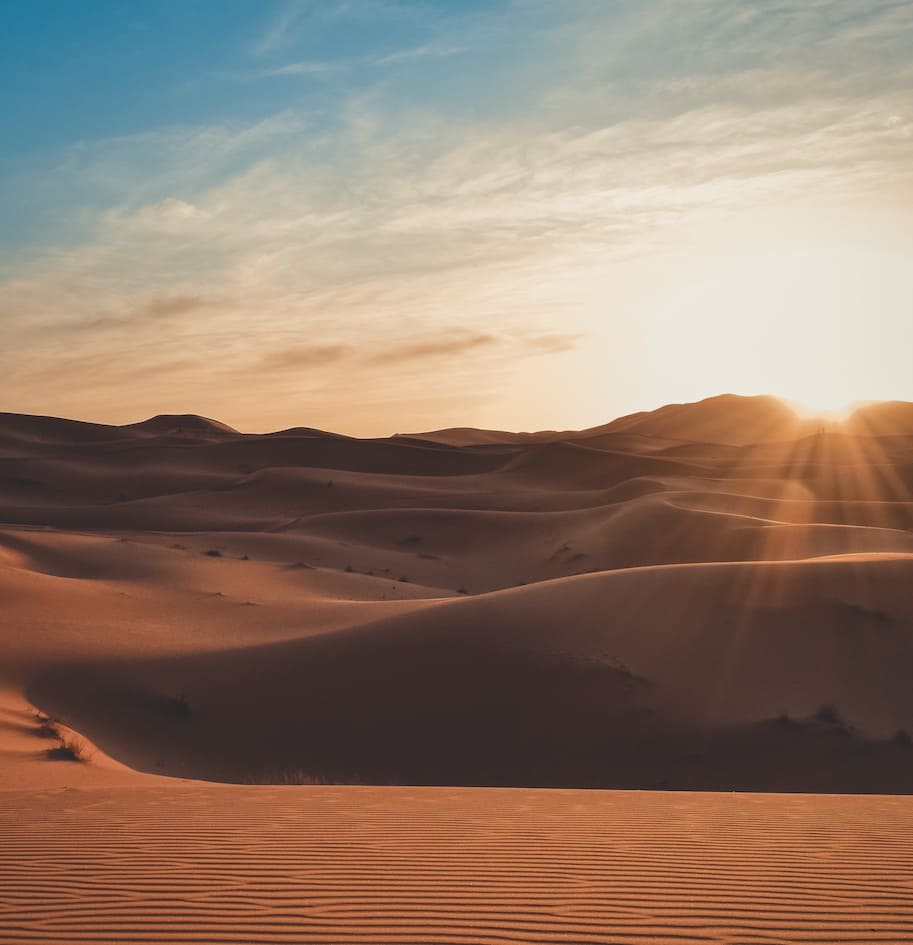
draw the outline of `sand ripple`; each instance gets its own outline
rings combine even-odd
[[[0,942],[109,943],[420,943],[424,945],[504,945],[508,943],[840,943],[913,942],[913,798],[885,797],[329,787],[273,788],[186,785],[159,789],[67,790],[38,793],[0,791]]]

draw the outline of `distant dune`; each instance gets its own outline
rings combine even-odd
[[[307,780],[416,784],[884,792],[913,792],[913,595],[913,405],[866,405],[841,426],[802,419],[777,399],[724,396],[627,417],[581,432],[516,434],[460,429],[366,441],[305,428],[249,436],[201,416],[164,416],[122,427],[0,414],[0,585],[8,618],[1,683],[11,710],[26,703],[61,719],[114,763],[142,772],[232,782]],[[29,752],[12,749],[8,762],[15,781],[30,782]]]

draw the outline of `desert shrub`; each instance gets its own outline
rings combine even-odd
[[[57,747],[47,750],[47,757],[52,760],[83,762],[90,761],[94,752],[90,751],[83,740],[73,735],[57,730],[56,735],[58,742]]]
[[[846,606],[851,612],[860,617],[876,621],[880,623],[890,623],[890,617],[885,611],[870,609],[857,604],[847,604]]]
[[[354,569],[352,565],[351,564],[347,564],[345,568],[345,572],[348,573],[353,573]]]
[[[824,704],[817,709],[812,718],[819,723],[826,725],[831,733],[844,736],[850,736],[854,734],[854,729],[842,716],[839,711],[835,706],[828,704]]]
[[[404,575],[399,578],[399,583],[409,583],[409,577]]]
[[[774,724],[781,727],[796,727],[799,723],[788,714],[784,712],[778,716],[773,720]]]
[[[468,594],[468,589],[464,586],[460,586],[457,590],[458,595],[459,594],[466,595]]]
[[[87,761],[91,759],[93,752],[89,751],[86,742],[67,730],[63,722],[40,711],[35,711],[34,715],[38,728],[38,734],[42,737],[54,738],[58,741],[56,746],[47,750],[47,757],[52,760]]]
[[[835,706],[828,704],[824,704],[819,707],[814,714],[814,719],[819,722],[832,725],[842,725],[844,720]]]
[[[37,710],[34,714],[38,730],[38,736],[46,738],[58,738],[57,721],[44,713]]]
[[[204,552],[206,556],[218,558],[222,557],[221,551],[214,549],[210,549]]]
[[[164,704],[167,712],[176,718],[184,720],[189,719],[192,714],[191,706],[184,693],[179,693],[174,696],[166,699]]]

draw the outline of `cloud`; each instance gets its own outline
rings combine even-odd
[[[558,354],[572,351],[583,342],[584,338],[583,334],[567,334],[555,333],[529,337],[524,340],[531,353],[538,354]]]
[[[630,118],[601,127],[448,127],[431,117],[391,136],[382,124],[353,123],[331,139],[308,143],[304,132],[288,136],[297,146],[254,162],[216,185],[131,208],[128,204],[100,215],[92,240],[35,261],[0,286],[1,336],[20,390],[44,383],[29,366],[41,362],[72,372],[73,359],[105,351],[94,376],[98,390],[112,390],[119,357],[140,358],[137,378],[166,376],[156,365],[164,358],[173,387],[210,374],[209,387],[226,398],[239,382],[217,364],[248,372],[243,383],[268,398],[269,383],[244,366],[257,362],[281,378],[297,371],[329,378],[333,364],[369,365],[373,372],[436,361],[440,399],[509,382],[511,367],[500,382],[487,374],[493,357],[507,353],[506,337],[530,337],[511,349],[518,365],[522,354],[573,352],[593,329],[592,300],[612,291],[604,274],[621,259],[649,256],[674,237],[677,227],[771,206],[833,200],[847,205],[860,198],[894,200],[913,190],[908,113],[901,98],[890,93],[875,100],[844,98],[765,108],[708,104],[667,119]],[[241,127],[199,134],[230,152],[255,131]],[[272,355],[293,333],[333,340]],[[276,389],[292,405],[316,394],[297,377],[297,389]],[[400,377],[395,388],[415,406],[429,396]],[[181,376],[181,356],[160,347],[167,342],[204,367]],[[174,147],[173,152],[203,162],[205,148]],[[455,312],[461,314],[462,333],[447,330]],[[240,422],[216,403],[207,412]],[[188,167],[175,164],[175,180],[187,179]],[[133,355],[120,350],[128,329]],[[81,327],[58,336],[53,331],[68,325]],[[41,331],[41,348],[29,340]],[[139,413],[159,409],[150,402]]]
[[[484,333],[466,333],[460,332],[450,336],[436,337],[410,342],[401,342],[394,346],[388,347],[368,357],[369,361],[382,364],[393,364],[411,361],[423,361],[440,358],[466,355],[472,352],[492,347],[498,344],[498,340],[495,336]]]
[[[428,14],[422,7],[410,2],[402,3],[395,0],[284,0],[250,48],[255,57],[264,57],[292,44],[306,28],[312,30],[332,21],[395,21],[414,22],[417,12]]]
[[[361,67],[382,67],[426,60],[442,59],[462,54],[468,51],[467,47],[450,45],[437,42],[431,42],[418,46],[380,55],[371,55],[331,61],[307,60],[292,62],[262,70],[256,73],[256,78],[293,77],[324,75],[345,72]]]
[[[345,344],[320,344],[316,345],[299,345],[272,351],[259,360],[257,367],[264,370],[271,371],[297,370],[328,366],[352,354],[354,348]]]
[[[255,121],[153,129],[136,136],[83,143],[59,162],[52,180],[92,199],[77,211],[83,238],[66,244],[48,243],[7,268],[0,289],[0,392],[10,404],[57,370],[75,389],[76,363],[90,358],[98,377],[123,380],[122,359],[167,373],[170,389],[149,387],[150,397],[203,387],[214,402],[204,411],[227,418],[240,379],[266,403],[288,403],[289,417],[316,404],[345,424],[350,412],[367,431],[382,429],[393,408],[423,416],[438,408],[463,423],[466,404],[504,404],[517,412],[543,362],[537,355],[568,354],[552,363],[579,366],[594,333],[612,333],[636,318],[625,310],[620,267],[668,252],[710,225],[739,232],[739,222],[782,206],[798,220],[815,217],[820,207],[913,209],[911,66],[897,58],[913,27],[905,5],[853,0],[758,7],[725,0],[694,0],[684,14],[677,1],[554,4],[517,1],[505,18],[469,18],[459,29],[395,53],[366,53],[378,64],[410,63],[409,87],[421,90],[422,69],[471,48],[475,72],[456,70],[438,109],[403,92],[392,69],[312,111],[289,108]],[[263,57],[284,48],[309,17],[383,15],[380,6],[291,4],[282,8],[256,45]],[[332,389],[333,370],[367,370],[388,403],[356,405],[354,395]],[[265,70],[288,75],[348,68],[348,63],[303,60]],[[405,367],[434,362],[434,390]],[[91,400],[61,396],[69,411]]]
[[[339,71],[344,64],[336,62],[306,61],[299,61],[285,64],[277,67],[264,70],[258,73],[258,77],[305,76],[321,75]]]
[[[264,56],[287,44],[300,21],[307,15],[312,5],[304,0],[287,0],[281,6],[252,46],[252,53],[257,56]]]
[[[335,342],[322,344],[290,345],[269,352],[258,361],[256,367],[271,371],[332,368],[340,361],[345,360],[364,366],[382,367],[388,365],[415,362],[419,365],[441,359],[467,356],[475,352],[497,353],[501,358],[513,358],[531,355],[563,353],[574,349],[582,340],[582,336],[556,333],[537,335],[520,334],[514,337],[508,337],[456,329],[415,340],[399,339],[393,342],[372,339],[364,344]]]
[[[63,332],[87,337],[98,340],[124,330],[146,330],[152,327],[166,327],[173,330],[175,321],[186,315],[218,306],[222,310],[231,309],[231,303],[223,299],[194,296],[152,298],[144,304],[125,308],[122,312],[99,314],[74,320],[55,320],[40,327],[43,333]]]
[[[465,53],[468,47],[442,44],[438,42],[431,42],[415,47],[396,51],[376,58],[372,61],[378,65],[392,65],[410,61],[425,59],[435,59],[446,58]]]
[[[136,321],[148,318],[155,320],[170,319],[217,304],[217,300],[203,298],[199,296],[178,296],[154,299],[141,308],[133,317]]]

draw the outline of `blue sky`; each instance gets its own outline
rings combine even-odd
[[[272,4],[240,0],[175,0],[66,2],[62,0],[35,0],[29,3],[5,3],[0,41],[0,104],[10,135],[1,157],[7,163],[37,158],[84,140],[126,136],[154,127],[229,120],[251,120],[287,106],[317,105],[322,95],[360,85],[383,58],[411,55],[439,40],[442,33],[470,17],[498,11],[505,4],[488,0],[426,0],[412,4],[358,3],[306,2]],[[320,87],[300,81],[302,75],[321,76]]]
[[[302,423],[366,434],[461,423],[510,427],[581,426],[630,410],[732,390],[774,393],[819,402],[913,395],[901,350],[913,343],[913,6],[894,0],[363,0],[152,0],[0,3],[0,397],[2,408],[121,422],[166,410],[203,412],[254,430]]]
[[[458,55],[472,68],[472,51],[448,42],[445,36],[470,20],[504,10],[504,3],[487,0],[424,0],[420,3],[254,2],[250,0],[153,0],[143,3],[103,0],[84,3],[38,0],[29,4],[7,3],[0,40],[0,110],[6,127],[0,157],[5,200],[22,209],[14,227],[8,217],[2,232],[8,243],[19,244],[24,232],[38,236],[59,217],[60,203],[27,212],[20,182],[37,168],[52,178],[57,160],[94,142],[141,136],[149,130],[191,128],[214,124],[252,124],[285,110],[307,110],[313,127],[333,127],[337,105],[348,95],[376,83],[403,84],[411,102],[446,100],[452,109],[483,107],[484,99],[458,98],[458,85],[469,94],[473,77],[423,68],[419,83],[410,65]],[[97,194],[90,192],[59,195],[61,200],[117,201],[127,196],[123,191]]]

